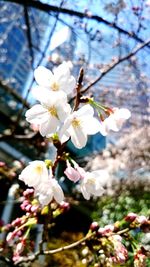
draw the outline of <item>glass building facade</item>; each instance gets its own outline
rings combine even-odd
[[[42,58],[42,52],[45,44],[45,40],[49,26],[53,23],[53,19],[47,13],[40,11],[40,12],[32,8],[28,9],[28,22],[30,26],[28,29],[24,7],[13,3],[7,3],[3,1],[0,3],[0,7],[2,16],[0,22],[1,41],[0,42],[0,80],[17,90],[17,92],[23,94],[26,89],[27,89],[28,79],[36,66],[41,56]]]

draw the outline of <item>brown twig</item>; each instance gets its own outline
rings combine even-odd
[[[83,19],[85,18],[89,20],[94,20],[98,22],[102,23],[124,34],[141,43],[145,42],[133,32],[129,32],[125,30],[120,27],[115,23],[96,15],[90,14],[87,12],[88,13],[84,13],[77,11],[73,10],[56,6],[53,6],[45,3],[39,2],[41,1],[28,0],[28,6],[41,10],[48,13],[49,12],[55,12],[55,13],[59,12],[63,14],[67,14],[73,16]],[[7,0],[5,1],[12,2],[22,5],[24,1],[20,0]],[[147,43],[148,48],[150,48],[150,47]]]
[[[35,253],[27,257],[23,257],[19,260],[21,261],[16,262],[16,265],[18,265],[24,262],[30,262],[35,261],[38,257],[40,255],[46,255],[54,254],[65,251],[66,250],[71,249],[80,245],[89,239],[95,236],[97,234],[94,232],[91,234],[89,234],[81,239],[77,241],[66,246],[51,250],[47,250],[43,251],[42,254],[41,253],[40,251],[38,251]]]
[[[111,64],[113,65],[109,65],[109,67],[101,72],[101,74],[92,82],[85,88],[81,91],[82,94],[86,92],[93,86],[98,82],[107,74],[118,65],[122,62],[126,60],[127,60],[133,56],[138,52],[149,44],[150,44],[150,39],[148,39],[145,43],[138,45],[135,49],[134,48],[132,52],[125,56],[121,58],[117,61],[114,63]]]
[[[83,78],[84,72],[83,68],[80,69],[80,70],[78,79],[76,87],[76,91],[75,104],[73,110],[73,111],[77,110],[78,107],[80,103],[81,91]]]

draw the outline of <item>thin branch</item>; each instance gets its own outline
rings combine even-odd
[[[81,95],[80,90],[81,92],[83,78],[84,72],[83,68],[81,68],[80,71],[76,87],[76,93],[75,104],[73,110],[75,111],[78,107],[80,103],[80,99]]]
[[[120,27],[115,23],[107,20],[99,16],[81,12],[60,7],[54,6],[45,3],[39,2],[41,1],[28,0],[28,6],[32,7],[45,12],[53,12],[57,13],[58,12],[63,14],[67,14],[73,16],[83,19],[85,18],[89,20],[94,20],[98,22],[102,23],[124,34],[141,43],[145,42],[140,38],[133,32],[129,32],[125,30]],[[24,1],[20,0],[5,0],[8,2],[13,2],[22,5]],[[150,49],[150,47],[148,44],[147,45]]]
[[[95,236],[97,234],[94,232],[91,234],[89,234],[81,239],[77,241],[66,246],[51,250],[46,250],[42,252],[42,254],[41,253],[41,251],[37,251],[37,252],[27,257],[22,257],[20,261],[16,262],[16,266],[17,265],[21,264],[19,263],[28,262],[36,261],[34,260],[37,259],[39,255],[45,255],[55,254],[61,252],[65,251],[66,250],[71,249],[80,245],[89,239]]]
[[[33,49],[32,42],[31,34],[30,23],[28,11],[28,0],[25,0],[24,3],[24,16],[27,29],[26,32],[28,42],[30,57],[31,55],[31,65],[33,69],[34,59]]]
[[[30,262],[35,261],[38,257],[40,255],[50,255],[62,252],[66,250],[74,248],[80,245],[85,244],[86,241],[94,237],[96,237],[97,233],[95,231],[90,234],[87,235],[81,239],[75,242],[70,244],[63,247],[60,247],[56,249],[40,251],[40,250],[33,254],[26,257],[23,257],[19,260],[21,261],[16,262],[16,265],[20,265],[18,264],[25,262]],[[119,235],[123,235],[131,230],[130,228],[126,228],[121,230],[120,231],[108,234],[105,236],[107,237],[118,234]]]
[[[150,39],[144,43],[139,45],[134,49],[133,50],[132,52],[125,56],[121,58],[117,61],[111,65],[109,65],[109,67],[103,71],[101,73],[98,77],[85,88],[81,91],[81,93],[85,93],[87,91],[98,82],[107,74],[118,65],[122,62],[129,59],[130,58],[140,51],[142,49],[148,45],[149,43],[150,45]]]
[[[92,237],[94,237],[96,234],[96,232],[91,233],[93,234],[89,234],[83,238],[73,243],[66,246],[62,247],[52,250],[44,251],[44,255],[56,254],[57,253],[62,252],[66,250],[71,249],[80,245]]]

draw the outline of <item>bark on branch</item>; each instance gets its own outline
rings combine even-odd
[[[53,12],[57,13],[57,12],[77,17],[83,19],[85,18],[89,20],[94,20],[98,22],[102,23],[118,31],[123,34],[128,36],[137,41],[141,43],[145,42],[133,32],[131,32],[127,31],[119,26],[114,22],[108,21],[108,20],[96,15],[85,13],[65,8],[54,6],[45,3],[39,2],[41,1],[28,0],[28,3],[27,3],[29,7],[32,7],[45,12]],[[23,5],[23,1],[21,0],[6,0],[7,2],[11,2]],[[150,45],[147,44],[147,45],[150,49]]]

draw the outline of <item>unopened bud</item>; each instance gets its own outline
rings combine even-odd
[[[99,228],[99,224],[95,221],[96,222],[92,222],[90,226],[90,229],[93,231],[97,231]]]
[[[128,222],[132,222],[137,218],[137,214],[130,212],[132,213],[128,213],[128,214],[125,218],[126,221]]]

